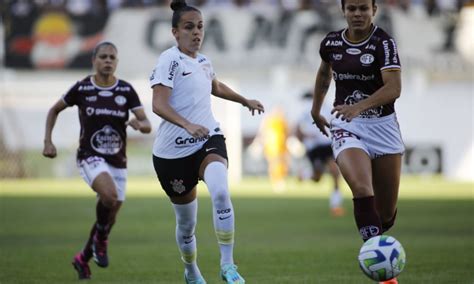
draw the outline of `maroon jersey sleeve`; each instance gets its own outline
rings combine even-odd
[[[133,87],[129,84],[127,82],[127,86],[128,84],[130,88],[128,104],[129,104],[129,109],[132,110],[138,107],[142,107],[142,104],[137,93]]]
[[[71,87],[63,96],[62,98],[65,103],[69,106],[78,105],[79,101],[78,90],[80,83],[81,82],[76,82],[76,84]]]
[[[378,61],[381,71],[385,70],[396,69],[401,69],[400,61],[397,46],[395,40],[385,33],[384,33],[381,40],[379,42],[377,47],[376,60]]]
[[[329,62],[329,54],[327,46],[328,39],[327,35],[321,42],[320,44],[320,48],[319,53],[322,60],[326,62]]]

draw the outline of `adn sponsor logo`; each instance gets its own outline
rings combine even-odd
[[[79,86],[78,91],[89,91],[94,90],[94,86],[90,85],[81,86],[83,85]]]
[[[326,42],[326,46],[334,46],[338,47],[343,45],[343,41],[339,40],[329,40]]]

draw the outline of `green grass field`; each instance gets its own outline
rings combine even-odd
[[[360,272],[356,259],[361,243],[352,216],[352,204],[348,189],[344,187],[346,216],[337,219],[329,215],[327,199],[329,184],[327,177],[320,184],[300,183],[294,180],[289,181],[288,192],[274,195],[265,179],[249,179],[231,187],[236,216],[236,236],[235,259],[242,274],[250,284],[273,283],[373,283]],[[95,198],[81,178],[70,180],[0,180],[0,283],[77,283],[75,272],[69,262],[84,243],[94,218]],[[474,184],[449,182],[439,178],[403,177],[399,203],[399,213],[396,225],[389,233],[402,243],[407,253],[407,267],[399,278],[399,283],[474,283]],[[184,283],[183,271],[174,237],[175,222],[172,208],[154,178],[130,178],[127,199],[111,237],[109,252],[111,265],[105,270],[91,264],[93,283]],[[199,212],[197,235],[200,267],[209,284],[223,283],[218,277],[218,250],[211,222],[211,204],[204,185],[200,185]]]

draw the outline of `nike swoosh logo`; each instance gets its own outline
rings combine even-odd
[[[184,72],[183,71],[182,75],[185,76],[192,74],[192,72],[186,72],[188,73]]]
[[[224,220],[229,218],[233,215],[228,215],[230,216],[223,217],[219,217],[220,220]]]
[[[185,244],[189,244],[193,242],[193,240],[189,241],[184,241]]]
[[[216,149],[218,148],[213,147],[215,148],[206,148],[206,152],[208,152]]]

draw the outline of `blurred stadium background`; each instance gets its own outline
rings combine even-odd
[[[160,119],[151,112],[151,90],[148,85],[148,77],[160,52],[175,43],[170,31],[170,16],[169,1],[137,0],[2,0],[2,23],[0,30],[4,43],[0,48],[0,177],[68,177],[77,175],[74,158],[79,129],[76,111],[70,110],[61,114],[54,132],[53,139],[60,150],[58,159],[46,161],[41,156],[44,126],[47,110],[73,83],[91,72],[90,60],[91,50],[96,43],[102,40],[112,41],[118,46],[120,59],[117,75],[135,85],[156,130]],[[375,22],[394,36],[398,42],[403,68],[403,92],[396,106],[407,149],[404,161],[404,172],[424,175],[440,174],[454,180],[474,180],[473,91],[474,35],[474,7],[472,1],[444,0],[378,0],[380,8]],[[284,107],[290,128],[294,126],[304,106],[300,99],[301,95],[312,88],[319,61],[319,42],[328,31],[343,27],[345,23],[337,0],[195,0],[188,3],[199,6],[204,15],[207,32],[202,52],[210,57],[214,64],[218,77],[249,97],[257,98],[264,103],[268,111],[279,105]],[[266,166],[260,151],[248,151],[248,146],[257,133],[262,117],[251,117],[242,107],[215,100],[215,107],[227,133],[232,162],[232,179],[237,180],[246,175],[264,175]],[[143,136],[130,132],[129,169],[131,175],[153,175],[150,156],[153,135]],[[302,154],[297,144],[289,143],[293,155],[292,174]]]

